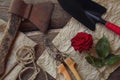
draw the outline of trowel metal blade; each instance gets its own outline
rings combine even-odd
[[[64,10],[68,12],[70,14],[76,19],[87,27],[92,30],[95,30],[95,25],[98,21],[94,19],[87,15],[86,14],[85,12],[88,11],[94,12],[96,14],[92,14],[98,17],[101,17],[102,14],[106,12],[106,8],[105,8],[102,6],[90,0],[58,0],[58,1]]]

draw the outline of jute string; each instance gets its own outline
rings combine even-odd
[[[27,80],[34,80],[39,72],[40,72],[40,68],[38,68],[36,63],[35,60],[35,54],[34,56],[35,53],[34,48],[33,48],[29,46],[24,46],[22,47],[18,50],[16,54],[16,58],[18,63],[22,65],[20,66],[23,66],[23,68],[20,72],[19,75],[19,80],[23,80],[21,78],[21,73],[22,75],[24,71],[25,72],[28,68],[29,69],[35,70],[34,71],[33,75]],[[33,65],[33,67],[26,67],[27,64],[29,64],[32,63]],[[44,72],[45,76],[46,76],[46,80],[48,80],[48,78],[46,72]]]

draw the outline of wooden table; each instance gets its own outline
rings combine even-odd
[[[7,21],[8,16],[9,16],[8,12],[8,8],[11,0],[0,0],[0,18],[1,18],[6,21]],[[25,34],[34,41],[38,43],[42,46],[43,46],[43,34],[42,33],[38,31],[33,31],[35,32],[26,32]],[[120,80],[120,68],[119,68],[113,73],[112,73],[109,79],[110,80]],[[47,33],[50,33],[48,35],[51,40],[59,33],[60,29],[55,29],[51,30]],[[56,0],[50,0],[52,1],[56,3]],[[37,29],[35,27],[31,27],[32,29]],[[42,47],[43,52],[44,51],[44,47]],[[30,28],[30,27],[26,26],[29,28]],[[37,1],[39,0],[35,0]],[[30,24],[28,25],[30,26]]]

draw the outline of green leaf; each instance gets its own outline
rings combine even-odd
[[[86,58],[87,62],[93,66],[98,67],[102,67],[103,65],[102,60],[93,56],[87,56]]]
[[[110,47],[108,39],[104,36],[97,42],[97,43],[95,48],[97,53],[99,57],[104,58],[108,56],[109,55]]]
[[[119,61],[120,59],[120,55],[116,55],[112,54],[110,55],[105,59],[104,64],[107,65],[111,65]]]

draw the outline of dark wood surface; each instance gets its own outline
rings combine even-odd
[[[60,8],[56,0],[49,0],[51,1],[56,4],[54,5],[56,6],[54,10],[54,13],[51,18],[51,25],[57,28],[60,27],[58,28],[62,28],[67,22],[71,17],[70,15],[69,15],[65,12],[64,11],[61,7]],[[10,3],[12,0],[0,0],[0,18],[6,21],[8,20],[9,13],[8,12],[9,7]],[[34,41],[38,43],[39,45],[40,47],[41,45],[41,49],[42,50],[38,51],[42,53],[44,51],[43,38],[44,36],[41,32],[37,31],[38,32],[33,32],[25,33],[26,35]],[[27,21],[23,23],[22,24],[21,31],[28,31],[26,32],[30,31],[34,31],[38,30],[33,24]],[[120,69],[119,67],[116,71],[111,74],[108,80],[120,80]],[[58,30],[53,30],[49,31],[49,35],[48,35],[51,40],[57,35],[60,30],[61,29],[56,29]],[[41,0],[35,0],[39,2]],[[43,0],[42,0],[43,2],[45,1]]]

